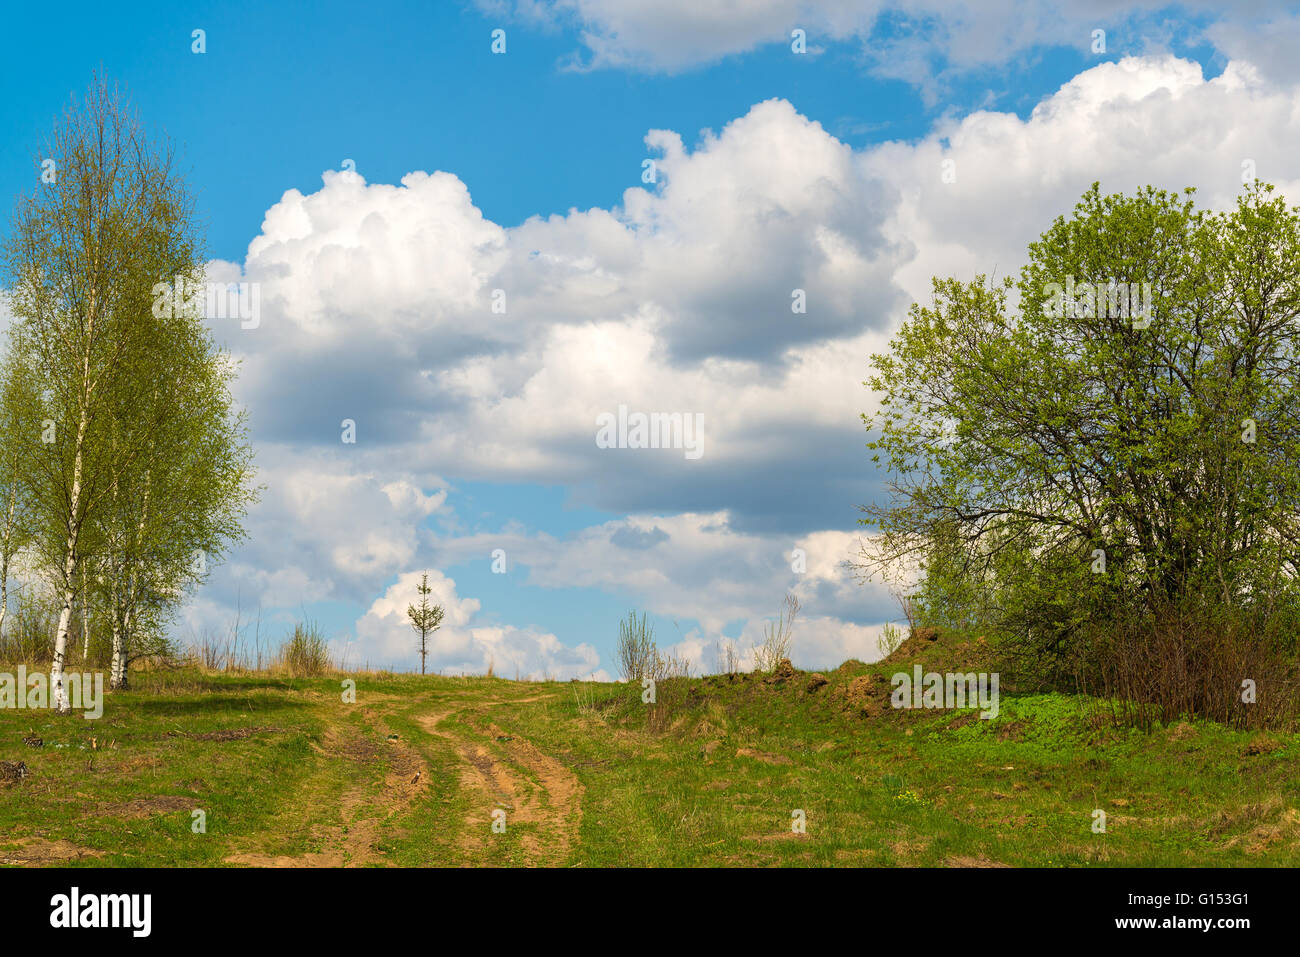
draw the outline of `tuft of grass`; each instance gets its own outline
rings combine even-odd
[[[296,624],[293,634],[281,647],[280,664],[291,675],[297,677],[316,677],[324,674],[332,669],[327,642],[315,622],[309,622]]]
[[[649,625],[647,615],[643,613],[639,619],[635,610],[629,613],[628,620],[619,624],[618,656],[623,677],[630,682],[638,682],[645,677],[651,677],[657,656],[657,649],[654,637],[653,626]]]
[[[753,649],[755,670],[761,672],[774,672],[784,659],[788,659],[791,653],[794,623],[801,607],[798,598],[792,593],[786,596],[784,609],[780,614],[776,622],[771,622],[766,625],[763,642]]]

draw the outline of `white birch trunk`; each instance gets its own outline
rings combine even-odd
[[[63,573],[63,602],[60,612],[51,672],[51,686],[52,704],[56,713],[65,713],[71,710],[64,679],[64,673],[67,656],[67,642],[73,602],[75,598],[74,585],[76,570],[76,551],[79,527],[77,516],[80,505],[82,470],[82,451],[87,424],[86,414],[83,408],[78,429],[68,516],[68,532]]]
[[[110,606],[112,618],[112,633],[111,637],[112,649],[109,681],[111,690],[118,690],[125,668],[125,649],[122,622],[123,612],[119,584],[119,570],[114,563],[110,568],[111,581],[110,588]]]
[[[114,618],[112,638],[112,659],[110,673],[110,690],[125,690],[128,686],[126,666],[127,662],[125,644],[125,624],[115,614]]]
[[[123,580],[121,594],[115,581],[113,589],[115,607],[112,663],[110,674],[110,690],[127,689],[129,685],[128,668],[129,664],[128,647],[130,642],[132,611],[136,598],[135,577],[130,568],[124,566],[121,573]],[[151,470],[145,470],[145,486],[142,496],[142,510],[137,529],[136,554],[142,546],[149,505]]]
[[[51,668],[51,684],[52,704],[56,713],[65,713],[71,710],[64,681],[64,673],[67,656],[67,641],[73,601],[75,597],[71,585],[65,585],[56,636],[54,656]],[[64,567],[65,581],[71,581],[75,571],[75,535],[70,535],[67,555]]]
[[[10,545],[16,501],[16,490],[11,490],[5,523],[3,541],[0,545],[0,641],[3,641],[3,628],[7,610],[7,578],[10,559]]]
[[[83,647],[83,654],[82,658],[83,664],[88,660],[90,639],[89,626],[89,610],[87,601],[88,593],[85,567],[83,563],[82,574],[81,609],[82,613]]]

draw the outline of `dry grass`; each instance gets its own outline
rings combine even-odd
[[[322,675],[333,669],[326,640],[316,625],[310,621],[296,625],[293,633],[281,647],[278,665],[290,675],[296,677],[314,677]]]
[[[761,672],[774,672],[781,661],[791,657],[794,623],[801,607],[798,598],[792,594],[786,594],[785,607],[776,621],[767,624],[763,642],[753,650],[755,670]]]

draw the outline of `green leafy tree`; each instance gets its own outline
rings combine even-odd
[[[428,576],[427,572],[422,575],[421,583],[416,588],[421,600],[418,605],[413,604],[408,606],[407,613],[412,626],[419,637],[418,651],[421,659],[421,674],[425,675],[429,636],[439,628],[443,620],[444,610],[441,605],[429,605],[428,596],[432,593],[428,583]]]
[[[879,411],[862,417],[873,436],[869,446],[889,473],[890,501],[863,507],[876,531],[862,558],[869,571],[930,564],[920,600],[950,616],[972,608],[1034,654],[1047,659],[1066,649],[1082,625],[1189,603],[1233,605],[1265,621],[1294,612],[1300,545],[1300,372],[1296,321],[1300,306],[1300,214],[1261,184],[1246,188],[1233,210],[1219,214],[1196,210],[1191,189],[1181,196],[1147,187],[1133,196],[1102,195],[1094,183],[1069,218],[1059,217],[1033,245],[1018,281],[935,279],[931,304],[915,304],[886,354],[874,356],[868,385],[879,395]]]
[[[116,90],[97,78],[82,102],[73,104],[38,156],[52,158],[57,175],[20,202],[4,257],[14,319],[9,331],[9,353],[28,395],[39,397],[25,430],[26,488],[32,513],[32,551],[60,599],[51,676],[55,707],[69,707],[63,681],[70,621],[87,559],[95,576],[121,592],[110,604],[113,615],[146,605],[155,612],[176,599],[181,579],[175,556],[184,549],[231,538],[249,493],[242,473],[232,482],[230,462],[247,463],[237,422],[232,428],[223,358],[213,352],[196,312],[155,316],[155,287],[176,277],[201,277],[202,251],[192,202],[167,146],[148,139],[135,113]],[[205,476],[216,488],[200,494],[194,490],[204,481],[196,455],[215,463]],[[190,383],[218,391],[204,401],[194,398]],[[189,505],[199,516],[182,514]]]
[[[141,362],[154,370],[147,378],[154,386],[128,398],[114,417],[116,443],[125,448],[143,447],[144,455],[115,460],[109,503],[97,516],[100,553],[90,556],[98,570],[96,590],[110,617],[112,636],[111,688],[126,688],[131,659],[158,651],[161,630],[186,590],[204,581],[210,569],[243,534],[240,520],[257,493],[250,486],[252,467],[242,414],[235,411],[230,389],[235,367],[214,348],[200,318],[191,311],[155,319],[155,333]]]

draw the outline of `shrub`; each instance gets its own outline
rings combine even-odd
[[[1295,627],[1283,627],[1275,616],[1262,622],[1241,608],[1192,607],[1168,605],[1146,616],[1121,621],[1116,625],[1088,628],[1074,664],[1080,687],[1109,699],[1117,722],[1149,729],[1157,722],[1170,723],[1182,718],[1202,718],[1239,728],[1294,727],[1300,714],[1300,664],[1295,657]]]
[[[887,658],[894,653],[903,641],[903,635],[900,629],[892,623],[886,623],[883,627],[877,642],[878,649],[881,653],[882,658]]]
[[[756,671],[772,673],[782,661],[789,658],[792,645],[792,634],[794,622],[800,610],[800,602],[794,594],[787,594],[785,601],[785,609],[780,614],[776,622],[769,622],[765,628],[764,641],[753,650]]]
[[[639,619],[635,610],[630,613],[626,622],[620,622],[618,652],[621,670],[624,678],[630,682],[638,682],[645,677],[653,677],[652,673],[658,655],[653,634],[653,627],[649,625],[647,616],[643,613]]]
[[[319,676],[332,668],[327,642],[316,624],[311,621],[295,625],[294,632],[281,648],[281,666],[295,677],[306,677]]]

